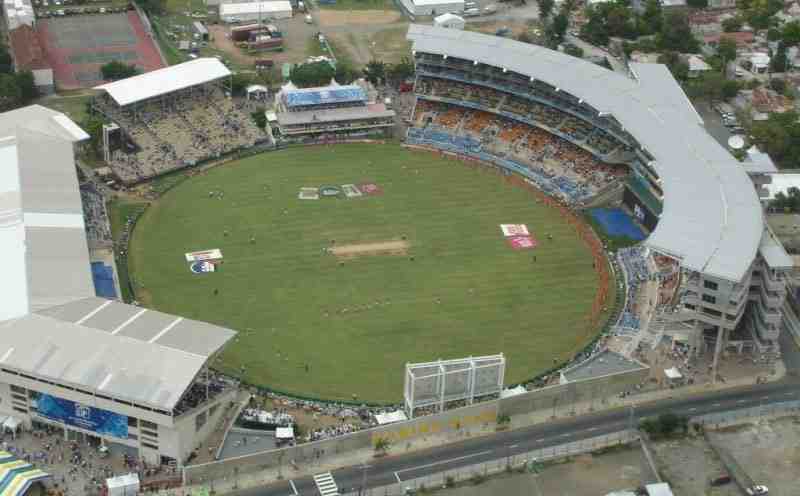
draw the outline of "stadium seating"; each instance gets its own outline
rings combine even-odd
[[[572,204],[580,204],[625,174],[625,169],[604,164],[588,152],[547,131],[501,115],[436,101],[418,99],[406,138],[408,143],[429,146],[491,162],[523,175],[535,183],[545,192]],[[511,99],[501,105],[515,105],[517,100]],[[565,121],[566,116],[559,116],[559,122]]]
[[[136,115],[107,104],[99,99],[94,103],[100,111],[120,126],[131,140],[138,146],[138,151],[131,154],[117,149],[112,155],[110,165],[115,174],[125,183],[133,183],[243,148],[251,147],[269,137],[255,125],[244,102],[235,102],[224,95],[220,89],[212,88],[191,98],[174,99],[167,103],[151,102],[139,109]]]

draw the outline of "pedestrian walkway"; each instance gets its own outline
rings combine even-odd
[[[313,478],[316,486],[321,496],[333,496],[339,494],[338,488],[332,475],[330,472],[320,474],[316,475],[315,474]]]

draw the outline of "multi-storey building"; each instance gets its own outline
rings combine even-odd
[[[567,200],[581,197],[564,193],[560,179],[546,176],[534,164],[518,159],[517,150],[531,143],[523,138],[545,131],[595,156],[600,163],[626,165],[629,170],[622,189],[622,203],[648,232],[644,252],[673,258],[681,267],[675,297],[663,305],[652,304],[650,325],[661,327],[659,332],[680,331],[696,353],[714,350],[714,367],[722,349],[753,347],[760,351],[777,350],[777,339],[781,329],[786,273],[793,266],[790,258],[764,222],[759,196],[748,172],[762,178],[762,170],[748,170],[706,132],[704,122],[664,65],[632,63],[626,75],[546,48],[477,33],[412,25],[407,36],[412,41],[417,77],[417,104],[406,142],[435,147],[490,162],[521,175],[545,190]],[[478,129],[470,135],[459,116],[460,112],[488,114],[484,120],[512,132],[487,135]],[[452,126],[432,124],[419,118],[420,108],[429,109],[432,101],[456,110],[455,117],[441,110],[442,122],[459,121]]]

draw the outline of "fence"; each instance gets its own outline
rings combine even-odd
[[[800,415],[800,400],[793,400],[784,402],[767,404],[723,412],[708,414],[691,418],[691,423],[699,424],[709,428],[721,428],[749,422],[755,420],[776,418],[795,415]]]
[[[618,432],[561,445],[539,449],[520,454],[513,454],[509,451],[508,456],[502,458],[410,479],[386,486],[370,488],[360,492],[361,496],[398,496],[433,488],[446,487],[465,482],[479,483],[486,477],[506,471],[521,470],[536,470],[536,464],[562,458],[591,452],[604,448],[628,444],[639,440],[638,430],[626,430]],[[348,496],[356,496],[359,492],[348,493]],[[397,477],[402,479],[401,471]]]

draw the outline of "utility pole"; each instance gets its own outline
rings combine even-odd
[[[358,492],[359,496],[364,496],[366,492],[367,476],[367,469],[371,467],[365,463],[363,463],[361,467],[362,469],[362,478],[361,485]]]

